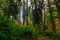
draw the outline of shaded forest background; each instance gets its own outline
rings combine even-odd
[[[0,0],[0,40],[60,40],[60,0]]]

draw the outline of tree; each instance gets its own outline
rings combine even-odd
[[[56,7],[58,12],[59,21],[60,23],[60,0],[55,0]]]
[[[42,24],[42,5],[41,1],[35,0],[34,0],[35,8],[33,11],[33,17],[34,25],[37,25],[38,27],[39,29]]]
[[[55,27],[56,27],[54,22],[52,10],[50,2],[50,0],[48,0],[48,5],[51,18],[52,26],[53,31],[56,32]]]
[[[16,0],[14,1],[14,0],[8,0],[8,4],[4,10],[5,11],[5,15],[7,15],[9,18],[11,15],[14,16],[15,19],[17,19],[17,14],[19,13],[19,9],[21,8],[19,6],[20,6],[20,2],[21,0],[18,0],[18,2]],[[15,1],[16,1],[16,2]]]

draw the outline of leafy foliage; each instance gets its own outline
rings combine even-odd
[[[17,14],[20,12],[20,7],[21,7],[21,0],[16,0],[14,1],[14,0],[0,0],[0,40],[25,40],[26,39],[26,40],[30,40],[31,39],[33,40],[34,39],[35,40],[38,40],[34,38],[36,38],[39,37],[40,40],[42,40],[42,39],[40,39],[41,37],[43,38],[44,37],[46,38],[46,37],[50,37],[52,40],[59,40],[60,39],[60,15],[59,15],[59,11],[53,8],[52,10],[52,20],[51,20],[51,16],[48,11],[48,13],[46,12],[46,15],[43,14],[43,15],[42,14],[41,12],[42,12],[42,10],[40,11],[39,7],[38,9],[36,9],[37,11],[33,11],[34,10],[34,8],[29,10],[28,10],[29,12],[28,13],[29,13],[28,17],[26,17],[26,20],[28,20],[29,23],[28,23],[29,25],[25,26],[22,24],[18,20],[16,20],[17,19]],[[56,27],[55,27],[56,29],[55,29],[56,30],[56,33],[52,30],[52,28],[55,28],[52,26],[52,20],[54,21]],[[9,17],[12,15],[12,16],[14,16],[15,19],[13,21]],[[45,16],[47,18],[43,20],[42,16]],[[38,12],[39,14],[36,13],[35,15],[33,12]],[[35,26],[33,22],[36,22],[37,23]],[[33,15],[35,19],[34,19],[35,21],[33,21]],[[45,20],[45,23],[43,23],[41,21],[44,21]],[[43,27],[46,26],[46,29]],[[41,22],[42,24],[40,25],[40,22]],[[43,30],[46,32],[43,32]],[[45,24],[45,23],[47,23]],[[40,22],[39,21],[40,21]],[[39,26],[38,25],[39,25]],[[45,29],[45,30],[44,29]]]
[[[1,40],[22,40],[22,38],[28,36],[28,35],[33,37],[36,36],[37,32],[35,31],[34,27],[29,27],[29,26],[24,28],[22,27],[18,27],[14,24],[13,23],[12,21],[5,16],[5,17],[0,18],[0,36]],[[24,37],[24,35],[25,35],[25,36]]]

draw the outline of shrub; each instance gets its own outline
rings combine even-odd
[[[11,20],[6,17],[2,17],[1,19],[0,17],[0,39],[3,40],[22,40],[23,38],[28,36],[33,38],[37,36],[38,36],[38,32],[37,31],[33,26],[31,28],[31,25],[27,26],[23,28],[24,27],[17,27]],[[27,37],[27,39],[28,39],[28,38]]]

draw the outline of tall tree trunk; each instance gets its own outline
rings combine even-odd
[[[50,13],[52,24],[52,28],[54,32],[56,32],[55,27],[56,27],[54,21],[52,11],[50,1],[48,0],[49,11]]]
[[[23,25],[25,25],[25,1],[23,0]]]
[[[44,11],[43,16],[44,16],[43,19],[43,30],[44,34],[47,28],[46,21],[47,23],[46,16],[46,9],[47,5],[46,4],[47,0],[45,1],[43,0],[43,7]],[[45,3],[45,4],[44,5],[44,3]]]
[[[42,24],[42,5],[41,1],[37,0],[34,0],[35,9],[33,11],[33,15],[34,25],[37,25],[38,27],[39,29]]]
[[[28,0],[26,0],[26,25],[28,25]]]
[[[37,16],[37,5],[36,0],[34,0],[34,4],[35,8],[33,12],[33,17],[34,25],[38,24],[37,23],[36,16],[37,18],[36,14]]]

